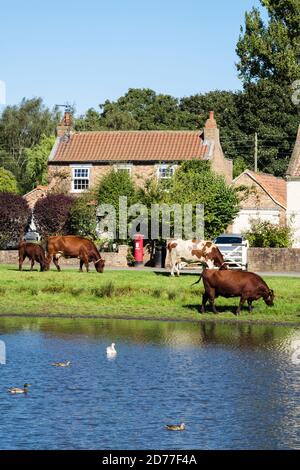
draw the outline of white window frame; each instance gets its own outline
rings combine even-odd
[[[131,175],[132,171],[133,164],[116,164],[115,163],[114,168],[117,173],[120,169],[121,171],[125,170],[128,171],[129,175]]]
[[[72,177],[72,183],[71,192],[74,193],[81,193],[87,190],[90,186],[91,166],[92,165],[71,165]],[[75,189],[75,181],[81,179],[85,180],[87,179],[88,180],[88,184],[87,188],[81,189]],[[75,171],[78,170],[87,170],[87,177],[75,177]]]
[[[167,164],[163,163],[165,164],[158,164],[156,167],[156,171],[157,179],[160,180],[166,180],[171,179],[174,175],[175,172],[178,165],[174,164]],[[160,172],[163,169],[168,169],[172,170],[172,175],[163,177]]]

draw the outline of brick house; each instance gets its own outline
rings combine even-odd
[[[232,183],[232,161],[225,158],[220,144],[219,131],[212,111],[203,131],[108,131],[73,132],[71,117],[67,112],[57,129],[57,138],[49,157],[48,166],[49,182],[53,185],[52,180],[63,176],[70,193],[79,193],[94,185],[104,175],[112,168],[118,171],[129,171],[137,185],[142,186],[146,179],[155,176],[160,179],[170,178],[176,167],[183,161],[197,159],[211,161],[211,166],[214,171],[223,175],[228,183]]]
[[[251,220],[256,219],[267,221],[276,224],[286,224],[287,196],[287,184],[285,179],[276,177],[270,174],[258,173],[248,170],[246,170],[233,181],[233,186],[245,188],[245,191],[241,192],[242,197],[241,202],[241,209],[231,228],[233,233],[240,233],[249,229]]]

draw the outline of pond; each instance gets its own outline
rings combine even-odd
[[[295,349],[300,343],[300,329],[283,327],[267,326],[112,320],[37,319],[1,318],[0,323],[0,340],[5,341],[7,354],[6,365],[0,365],[0,449],[277,449],[300,449],[300,367]],[[31,384],[28,395],[10,395],[6,389],[11,386],[22,386],[26,382]],[[115,341],[118,354],[114,360],[107,360],[105,347]],[[166,431],[165,423],[186,423],[186,429],[182,432]],[[50,365],[55,361],[71,360],[69,368],[57,368]]]

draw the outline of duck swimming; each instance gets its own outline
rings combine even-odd
[[[66,367],[70,366],[71,362],[69,361],[65,361],[67,362],[56,362],[52,364],[53,366],[60,367]]]
[[[9,393],[14,394],[26,394],[28,391],[28,387],[31,385],[27,383],[25,383],[23,387],[24,388],[10,387],[8,390]]]
[[[185,425],[186,424],[182,423],[178,425],[166,425],[166,429],[168,430],[175,431],[181,431],[185,430]]]
[[[106,348],[107,356],[111,358],[116,356],[117,354],[117,352],[115,348],[115,343],[112,343],[111,346],[109,346]]]

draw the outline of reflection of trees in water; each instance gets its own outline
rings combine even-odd
[[[252,347],[269,344],[275,341],[288,338],[292,330],[291,328],[268,325],[233,324],[222,324],[210,322],[200,324],[196,323],[153,321],[136,320],[96,319],[31,318],[0,318],[0,333],[6,333],[25,330],[40,331],[44,334],[58,336],[66,339],[74,339],[83,335],[95,340],[99,338],[111,339],[137,343],[167,344],[173,346],[188,345],[198,345],[211,343],[243,347]]]

